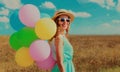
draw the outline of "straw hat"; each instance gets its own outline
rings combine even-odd
[[[54,21],[58,16],[62,15],[66,15],[70,17],[71,21],[71,23],[74,19],[74,15],[70,12],[64,9],[61,9],[57,11],[56,12],[52,18]]]

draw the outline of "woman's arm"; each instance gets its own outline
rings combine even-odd
[[[58,66],[60,70],[60,72],[65,72],[64,66],[63,63],[63,58],[64,60],[63,55],[63,41],[61,37],[60,36],[56,36],[55,40],[56,52],[56,57]]]

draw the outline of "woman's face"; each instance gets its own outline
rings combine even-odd
[[[66,30],[68,27],[70,23],[70,18],[67,18],[69,17],[65,15],[61,15],[60,17],[59,15],[58,22],[59,27],[63,29],[64,30]]]

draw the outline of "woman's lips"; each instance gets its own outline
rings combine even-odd
[[[62,26],[63,28],[67,28],[67,25],[63,24]]]

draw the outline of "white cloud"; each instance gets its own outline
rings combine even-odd
[[[113,0],[90,0],[90,2],[92,2],[96,3],[102,7],[108,9],[110,9],[115,6],[115,2],[114,4]]]
[[[4,27],[5,29],[9,29],[10,27],[7,22]]]
[[[120,20],[112,20],[112,23],[115,24],[120,24]]]
[[[114,1],[112,0],[90,0],[90,2],[93,2],[99,4],[100,6],[109,10],[109,9],[116,8],[116,10],[120,12],[120,0],[118,0],[117,7]]]
[[[88,2],[96,3],[102,7],[108,9],[108,10],[116,6],[115,5],[115,4],[113,0],[76,0],[80,3],[90,3]]]
[[[9,12],[9,10],[7,9],[2,8],[0,12],[0,15],[3,15],[8,16]]]
[[[102,26],[105,27],[110,27],[112,26],[108,23],[103,23]]]
[[[74,14],[75,18],[76,17],[86,18],[91,17],[91,14],[90,14],[86,12],[74,12],[70,10],[69,11]]]
[[[90,3],[88,2],[96,3],[102,7],[105,8],[103,7],[109,8],[105,6],[105,1],[103,0],[78,0],[79,3],[82,3],[80,2],[85,3]]]
[[[103,8],[106,8],[108,10],[117,8],[115,9],[120,12],[120,0],[118,0],[117,5],[116,7],[116,2],[113,1],[115,0],[77,0],[79,4],[80,3],[89,3],[90,2],[95,3],[99,5]]]
[[[104,7],[104,0],[90,0],[90,2],[91,2],[99,4],[99,5]]]
[[[110,16],[109,12],[108,14],[107,12],[106,16]]]
[[[114,4],[113,0],[107,0],[107,2],[108,6],[113,7],[115,6],[115,2]]]
[[[86,12],[76,12],[75,15],[77,17],[81,17],[86,18],[87,17],[91,17],[91,14],[90,14]]]
[[[117,34],[115,35],[120,34],[120,29],[118,25],[114,25],[114,23],[112,22],[110,23],[104,23],[103,26],[101,26],[102,33],[103,32],[106,34]],[[116,22],[116,21],[115,20],[115,22]]]
[[[116,9],[118,9],[116,10],[120,12],[120,0],[118,0],[118,4]]]
[[[46,1],[44,4],[43,2],[41,6],[40,4],[40,7],[45,8],[52,9],[56,9],[56,7],[52,2]]]
[[[2,2],[5,6],[6,8],[13,9],[17,9],[21,7],[22,5],[20,0],[1,0],[0,2]]]
[[[6,8],[2,7],[1,6],[0,10],[4,10]]]
[[[9,21],[8,17],[4,16],[2,17],[0,17],[0,22],[8,23]]]
[[[51,18],[49,17],[51,16],[46,13],[42,13],[40,14],[41,16],[39,17],[44,18]]]
[[[119,26],[116,26],[110,23],[106,23],[108,22],[101,24],[102,25],[92,26],[87,26],[89,27],[85,26],[84,26],[78,29],[77,31],[80,31],[78,32],[82,34],[85,35],[83,34],[88,35],[92,34],[95,35],[116,35],[120,34],[120,30]]]

